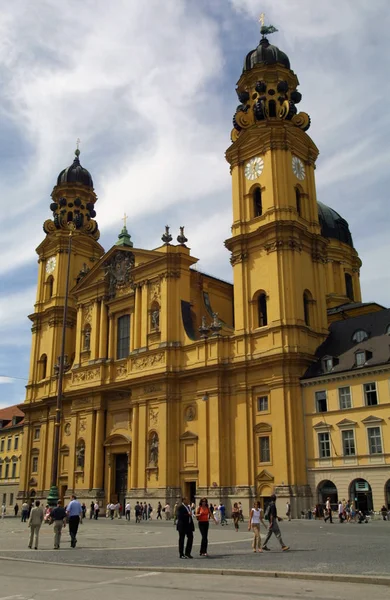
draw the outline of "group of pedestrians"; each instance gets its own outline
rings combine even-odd
[[[180,559],[192,559],[192,549],[195,529],[194,518],[198,521],[198,525],[201,536],[200,556],[204,557],[208,557],[208,536],[210,519],[217,525],[221,523],[216,517],[215,510],[211,510],[211,505],[209,506],[207,498],[202,498],[199,503],[194,515],[193,513],[192,506],[188,504],[187,499],[183,498],[177,505],[175,514],[176,518],[176,526],[179,536],[178,544],[179,556]],[[254,552],[258,552],[269,551],[270,549],[267,544],[274,533],[283,551],[288,551],[289,547],[283,541],[278,523],[284,519],[278,517],[276,505],[276,495],[271,495],[271,501],[267,507],[265,517],[268,521],[267,525],[265,522],[260,502],[255,502],[254,506],[251,510],[248,525],[248,531],[253,531],[253,538],[252,547]],[[236,531],[238,530],[238,525],[240,517],[240,512],[238,503],[234,503],[232,515]],[[260,522],[267,530],[267,534],[263,545],[261,545]],[[290,510],[286,516],[290,518]]]
[[[73,494],[70,502],[65,509],[59,499],[56,507],[50,511],[50,515],[46,522],[53,524],[54,536],[54,549],[60,549],[60,544],[62,531],[68,524],[71,541],[71,547],[75,549],[77,542],[77,534],[79,525],[82,521],[83,511],[82,505]],[[31,510],[28,521],[28,526],[30,530],[30,534],[28,548],[37,550],[38,548],[40,529],[45,519],[46,512],[41,505],[40,501],[36,499],[35,505]]]

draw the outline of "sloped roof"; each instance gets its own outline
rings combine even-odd
[[[364,370],[368,367],[390,364],[390,335],[386,332],[390,322],[390,309],[384,309],[355,317],[333,322],[329,328],[329,335],[316,352],[317,361],[308,368],[302,379],[306,379],[321,376],[325,377],[340,372]],[[370,352],[372,356],[363,367],[356,367],[355,354],[357,350]],[[326,357],[333,357],[339,359],[330,372],[324,372],[322,361]],[[366,340],[359,342],[353,341],[353,334],[359,330],[363,330],[369,335]]]
[[[24,413],[19,409],[17,405],[12,406],[0,409],[0,419],[4,424],[1,430],[9,429],[13,427],[22,425],[24,421]],[[14,416],[19,419],[17,425],[13,425],[12,421]]]

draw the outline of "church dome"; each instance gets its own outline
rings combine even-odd
[[[290,69],[290,62],[288,56],[277,47],[270,44],[267,38],[262,38],[257,48],[248,53],[245,59],[243,71],[251,70],[256,64],[274,64],[279,63],[288,69]]]
[[[318,208],[319,221],[321,229],[321,233],[325,238],[336,239],[343,243],[353,247],[353,242],[349,227],[348,222],[344,219],[334,210],[328,206],[320,202],[317,202]]]
[[[61,171],[57,179],[57,185],[68,183],[78,183],[93,188],[93,182],[92,177],[88,170],[82,167],[79,159],[80,151],[77,149],[75,152],[75,158],[72,164],[68,167]]]

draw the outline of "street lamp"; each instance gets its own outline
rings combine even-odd
[[[58,380],[56,406],[53,453],[52,462],[51,481],[51,485],[47,501],[50,506],[56,506],[59,498],[58,481],[59,447],[60,439],[61,415],[62,409],[62,401],[63,379],[65,372],[69,367],[65,353],[66,331],[66,325],[68,309],[69,281],[72,244],[73,233],[75,229],[74,222],[68,222],[69,233],[68,244],[68,255],[66,275],[64,304],[60,355],[58,358]]]

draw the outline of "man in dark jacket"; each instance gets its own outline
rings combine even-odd
[[[284,544],[279,527],[278,522],[283,520],[277,515],[276,500],[276,495],[271,495],[271,501],[267,508],[265,516],[269,518],[269,528],[268,533],[263,544],[262,549],[267,551],[271,550],[266,546],[273,533],[277,538],[283,551],[289,550],[288,546]]]
[[[193,542],[193,533],[195,529],[191,512],[186,498],[184,498],[178,504],[176,512],[177,523],[176,527],[179,534],[179,557],[182,559],[192,559],[191,553]],[[184,551],[184,540],[187,535],[187,540],[185,552]]]
[[[59,549],[60,545],[62,530],[66,525],[66,512],[62,505],[62,501],[58,500],[57,507],[52,510],[51,515],[51,520],[54,526],[54,549]]]

